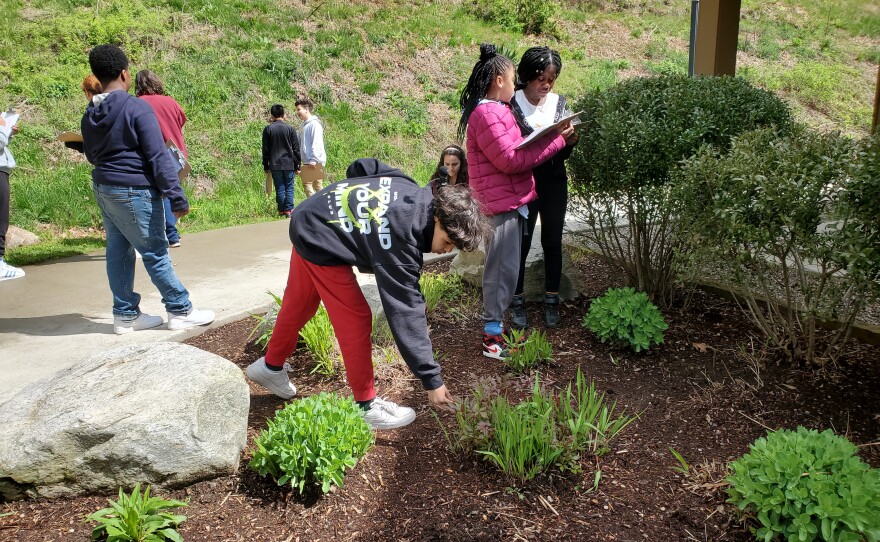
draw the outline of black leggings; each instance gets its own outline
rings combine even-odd
[[[547,179],[536,179],[536,185],[537,199],[529,204],[529,214],[522,244],[519,274],[515,295],[522,295],[524,287],[525,264],[531,244],[534,231],[538,216],[540,215],[542,225],[541,234],[541,244],[544,252],[545,272],[545,291],[550,292],[559,292],[562,269],[562,238],[565,221],[568,196],[567,177]]]
[[[10,207],[10,194],[9,173],[4,171],[0,171],[0,258],[4,257],[5,253],[5,240],[9,225]]]

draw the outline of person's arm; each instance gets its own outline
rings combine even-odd
[[[5,120],[0,115],[0,153],[4,152],[5,149],[9,142],[12,133],[12,129]]]
[[[141,114],[134,119],[134,127],[140,145],[140,149],[144,156],[152,174],[157,188],[169,201],[172,210],[178,218],[186,214],[189,210],[189,204],[181,185],[170,155],[163,139],[157,118],[151,110]]]
[[[294,170],[299,172],[301,163],[301,156],[299,138],[294,129],[290,127],[289,135],[290,133],[291,144],[293,151]]]
[[[491,163],[499,170],[508,174],[512,174],[530,170],[551,158],[565,146],[565,139],[557,132],[551,132],[547,135],[541,137],[529,145],[519,149],[515,148],[521,140],[518,126],[515,131],[508,130],[496,111],[489,110],[479,118],[476,133],[477,143]]]
[[[417,264],[404,265],[377,266],[373,268],[381,301],[390,329],[403,358],[413,375],[420,380],[425,390],[433,390],[442,386],[441,368],[434,359],[432,346],[428,333],[428,328],[424,298],[419,287],[420,268]]]
[[[270,141],[269,130],[271,125],[265,127],[262,134],[262,159],[263,167],[264,171],[270,171]]]
[[[323,125],[319,122],[314,122],[314,127],[312,135],[312,142],[310,154],[319,164],[326,164],[326,155],[323,136]]]

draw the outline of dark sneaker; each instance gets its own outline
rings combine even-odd
[[[523,296],[514,296],[510,308],[510,324],[512,328],[521,330],[528,328],[528,323]]]
[[[559,300],[558,295],[546,295],[543,306],[544,310],[544,323],[546,327],[552,329],[559,328],[561,324],[561,318],[559,310]]]
[[[503,360],[508,358],[509,356],[504,339],[502,335],[489,335],[484,332],[483,339],[483,355],[493,359]]]
[[[370,410],[366,411],[365,416],[365,420],[373,429],[382,430],[393,429],[403,427],[413,422],[416,417],[415,411],[411,408],[398,405],[391,401],[378,397],[376,397],[372,402]]]

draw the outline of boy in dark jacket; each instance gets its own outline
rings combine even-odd
[[[270,124],[264,128],[262,136],[262,161],[265,173],[271,172],[276,194],[276,200],[279,216],[284,217],[290,217],[294,204],[294,176],[301,163],[299,142],[295,130],[289,125],[285,123],[285,108],[279,104],[274,104],[270,110]]]
[[[142,255],[143,263],[152,281],[161,294],[168,316],[168,329],[179,330],[211,323],[215,317],[212,311],[194,309],[187,291],[176,275],[169,257],[162,197],[169,198],[173,213],[179,218],[189,213],[189,205],[165,145],[156,116],[148,104],[128,93],[131,83],[127,56],[115,45],[100,45],[90,51],[89,60],[92,71],[102,85],[103,93],[93,96],[81,122],[84,150],[87,160],[95,166],[92,175],[94,193],[102,214],[107,241],[106,254],[107,273],[113,298],[114,331],[119,334],[157,327],[163,323],[163,318],[142,313],[139,307],[141,296],[134,291],[135,249]]]
[[[489,231],[487,222],[467,186],[444,186],[434,198],[429,187],[420,187],[411,178],[375,159],[359,159],[349,166],[346,180],[330,185],[300,204],[293,213],[289,232],[293,247],[287,286],[266,355],[247,367],[248,377],[284,399],[292,398],[297,391],[283,370],[284,361],[295,349],[299,331],[317,311],[320,301],[324,303],[339,342],[348,380],[356,400],[366,411],[365,418],[374,429],[391,429],[410,424],[416,416],[413,410],[375,396],[371,340],[372,322],[371,310],[355,278],[352,267],[374,273],[383,307],[396,343],[408,367],[421,382],[432,405],[439,408],[451,408],[452,397],[442,380],[428,334],[424,300],[419,285],[424,252],[447,253],[455,247],[465,251],[476,249]]]

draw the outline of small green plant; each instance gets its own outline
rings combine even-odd
[[[779,537],[789,540],[807,541],[818,540],[830,541],[877,542],[880,538],[880,469],[871,468],[856,455],[857,449],[852,443],[828,430],[821,432],[798,427],[796,431],[778,430],[756,440],[750,447],[750,453],[731,463],[728,492],[731,501],[761,525],[755,532],[756,538],[768,542]]]
[[[287,404],[285,408],[279,411],[255,440],[255,449],[249,466],[262,476],[270,475],[282,486],[288,484],[302,493],[307,484],[319,484],[323,493],[328,492],[332,485],[342,487],[346,469],[352,468],[371,446],[374,439],[372,431],[364,419],[362,410],[350,397],[342,398],[330,393],[323,393]]]
[[[463,285],[460,276],[455,274],[437,273],[429,273],[422,274],[419,281],[421,291],[425,299],[426,311],[430,313],[439,307],[441,302],[451,302],[460,298],[463,294]]]
[[[176,542],[184,541],[177,529],[182,522],[186,520],[186,516],[173,514],[167,510],[187,506],[186,502],[175,500],[167,500],[150,496],[149,484],[141,495],[140,484],[136,484],[130,495],[126,495],[120,487],[117,501],[107,499],[110,507],[98,511],[85,517],[87,522],[98,522],[91,534],[91,540],[105,540],[109,542],[160,542],[168,540]]]
[[[276,319],[282,303],[282,298],[272,292],[267,290],[267,294],[273,298],[274,304],[270,306],[264,315],[251,314],[251,315],[257,322],[248,337],[249,341],[255,337],[254,342],[264,350],[267,348],[273,332]]]
[[[663,333],[668,327],[661,313],[644,292],[637,292],[632,288],[610,288],[604,296],[594,300],[582,324],[598,335],[602,342],[612,342],[631,346],[636,353],[648,349],[654,344],[663,344]]]
[[[315,359],[315,365],[311,372],[312,374],[317,373],[324,376],[332,376],[336,374],[335,357],[335,337],[329,317],[325,308],[322,304],[316,313],[300,331],[300,336]]]
[[[510,356],[504,360],[505,365],[512,371],[516,373],[522,373],[542,362],[552,362],[552,346],[543,330],[530,333],[527,337],[524,330],[509,329],[505,334],[505,340]]]
[[[681,454],[673,448],[670,447],[669,450],[678,463],[678,466],[671,467],[672,470],[681,474],[686,475],[690,474],[690,466]]]
[[[520,480],[528,480],[553,467],[562,471],[581,472],[580,458],[583,452],[601,455],[607,451],[610,442],[637,417],[623,413],[615,414],[616,403],[606,404],[604,394],[596,392],[594,383],[589,383],[579,369],[574,385],[570,384],[561,392],[557,394],[545,389],[536,373],[527,399],[517,402],[511,399],[512,395],[529,389],[528,379],[484,379],[478,382],[471,397],[459,403],[456,413],[457,426],[449,434],[444,431],[452,449],[477,453],[504,472]]]

